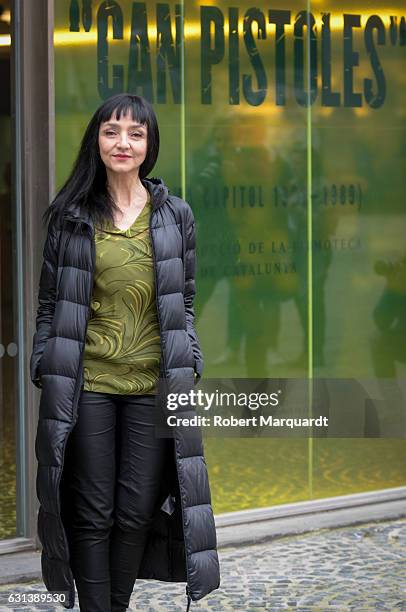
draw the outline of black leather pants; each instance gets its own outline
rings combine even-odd
[[[78,407],[78,420],[69,437],[65,453],[64,478],[65,503],[64,515],[69,514],[67,533],[71,554],[70,562],[78,591],[80,610],[87,612],[120,612],[127,609],[138,571],[148,532],[148,528],[158,501],[161,475],[170,450],[169,439],[155,436],[155,397],[151,395],[115,395],[82,390]]]

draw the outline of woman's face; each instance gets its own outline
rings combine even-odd
[[[108,121],[101,124],[99,130],[99,136],[98,140],[100,155],[106,167],[114,172],[121,173],[125,173],[137,171],[145,159],[147,152],[147,126],[140,124],[132,119],[131,114],[121,116],[120,120],[115,119],[115,112]]]

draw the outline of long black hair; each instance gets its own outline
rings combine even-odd
[[[114,212],[119,210],[107,189],[107,175],[105,166],[99,152],[98,139],[100,125],[112,118],[114,111],[116,120],[120,120],[121,116],[131,112],[132,120],[147,125],[147,150],[146,157],[139,170],[140,180],[150,173],[156,162],[159,151],[159,131],[156,115],[150,103],[144,97],[123,93],[110,97],[96,110],[89,123],[84,134],[77,157],[73,165],[70,175],[42,216],[43,223],[47,224],[51,216],[62,217],[68,205],[77,204],[89,212],[96,223],[102,224],[104,220],[109,220],[114,223]]]

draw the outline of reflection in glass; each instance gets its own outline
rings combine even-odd
[[[112,25],[108,35],[108,85],[113,87],[114,65],[123,78],[123,89],[134,82],[139,95],[152,94],[161,129],[161,153],[153,175],[162,176],[173,192],[184,196],[193,207],[197,231],[196,324],[205,357],[205,377],[317,378],[320,392],[310,410],[329,415],[330,404],[325,399],[324,379],[355,379],[347,391],[369,399],[359,403],[356,418],[360,438],[303,440],[247,439],[205,439],[216,512],[263,506],[404,485],[405,441],[400,439],[361,439],[365,436],[389,435],[401,421],[405,412],[390,413],[389,392],[398,406],[404,397],[404,303],[405,289],[401,262],[405,260],[404,165],[405,161],[403,61],[405,45],[390,45],[390,14],[401,14],[404,8],[400,1],[378,7],[387,35],[385,45],[376,45],[386,78],[386,96],[378,108],[364,92],[364,79],[376,84],[365,44],[364,27],[371,7],[333,2],[291,2],[282,17],[287,21],[276,43],[276,14],[267,2],[251,4],[218,2],[204,8],[198,3],[182,3],[185,20],[184,72],[178,72],[177,63],[157,53],[157,10],[148,3],[146,15],[148,39],[144,59],[152,75],[147,87],[131,73],[135,66],[129,62],[130,41],[137,42],[134,33],[139,26],[145,44],[144,22],[134,23],[131,0],[116,0],[114,11],[122,22],[123,38],[112,39]],[[78,145],[83,125],[100,100],[98,64],[98,11],[97,2],[84,24],[82,14],[68,16],[77,4],[65,0],[55,3],[55,48],[57,185],[63,182]],[[351,44],[360,62],[352,67],[352,82],[343,62],[349,60],[350,36],[343,37],[345,13],[360,13],[360,27],[353,27]],[[301,10],[313,13],[312,66],[307,66],[306,22]],[[322,38],[322,13],[331,13],[329,40]],[[311,67],[313,104],[308,109],[305,102]],[[169,2],[169,17],[175,34],[176,2]],[[179,84],[183,78],[185,105],[179,104]],[[354,93],[361,92],[361,106],[352,103],[351,85]],[[245,20],[248,11],[263,23]],[[71,43],[60,43],[69,33]],[[301,38],[298,23],[304,24]]]

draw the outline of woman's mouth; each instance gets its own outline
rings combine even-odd
[[[129,159],[130,157],[130,156],[122,154],[117,154],[113,156],[119,159]]]

